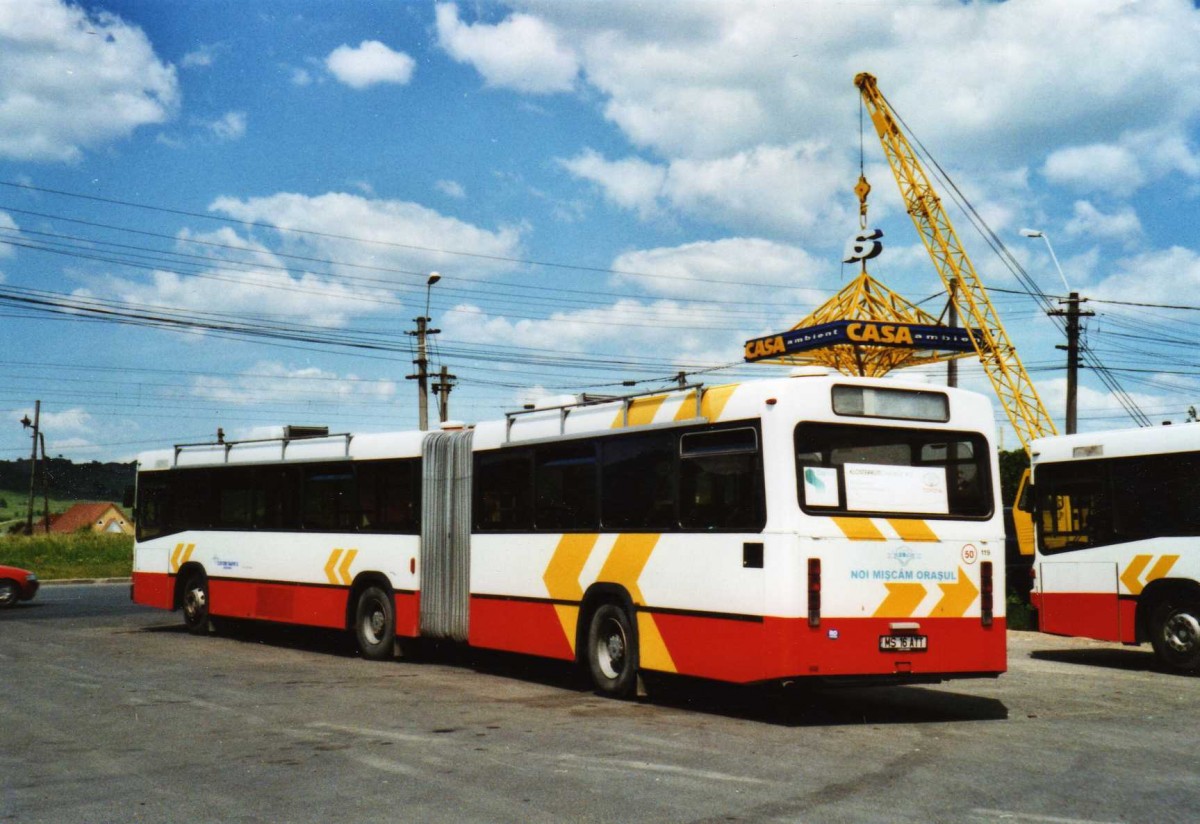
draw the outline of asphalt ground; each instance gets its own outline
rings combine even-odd
[[[1191,822],[1200,818],[1200,679],[1159,671],[1148,649],[1010,631],[1010,671],[999,678],[923,687],[789,690],[732,687],[675,679],[652,681],[648,700],[621,703],[593,696],[569,666],[455,648],[429,649],[421,660],[374,663],[359,659],[340,634],[249,624],[218,636],[196,637],[182,632],[180,616],[130,604],[127,584],[45,586],[33,602],[0,612],[0,820],[30,822],[277,822],[282,821],[539,822]]]

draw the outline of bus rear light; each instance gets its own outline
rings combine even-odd
[[[991,626],[993,619],[994,600],[993,581],[993,563],[985,560],[981,565],[981,622],[983,626]]]
[[[808,563],[808,622],[810,627],[816,627],[820,625],[821,602],[821,561],[817,558],[809,558]]]

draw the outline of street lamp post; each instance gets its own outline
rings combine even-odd
[[[417,366],[417,373],[406,378],[418,380],[419,424],[420,431],[428,430],[428,377],[427,337],[439,333],[439,329],[430,329],[428,325],[430,320],[429,314],[431,287],[441,279],[440,273],[432,272],[427,279],[425,313],[416,319],[416,330],[406,333],[417,337],[418,347],[418,354],[414,362]]]
[[[1052,310],[1047,314],[1066,318],[1066,328],[1067,342],[1066,346],[1059,345],[1055,347],[1067,351],[1066,418],[1065,422],[1066,434],[1074,434],[1077,430],[1077,390],[1079,359],[1080,318],[1094,316],[1093,312],[1080,312],[1081,299],[1079,293],[1071,290],[1048,237],[1042,230],[1023,228],[1019,234],[1029,238],[1040,238],[1044,240],[1053,262],[1068,295],[1064,301],[1060,299],[1058,303],[1066,305],[1066,309]]]
[[[1048,237],[1043,231],[1029,228],[1024,228],[1020,230],[1020,235],[1030,238],[1040,238],[1044,240],[1057,271],[1067,293],[1071,291],[1059,262]]]

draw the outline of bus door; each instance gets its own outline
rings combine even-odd
[[[468,636],[469,608],[472,459],[472,430],[431,432],[423,441],[422,450],[423,461],[420,590],[420,634],[425,637],[442,638],[465,642]]]

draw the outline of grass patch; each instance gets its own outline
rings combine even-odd
[[[36,573],[41,580],[124,577],[131,576],[133,536],[86,532],[62,535],[8,536],[0,538],[0,563],[28,569]]]

